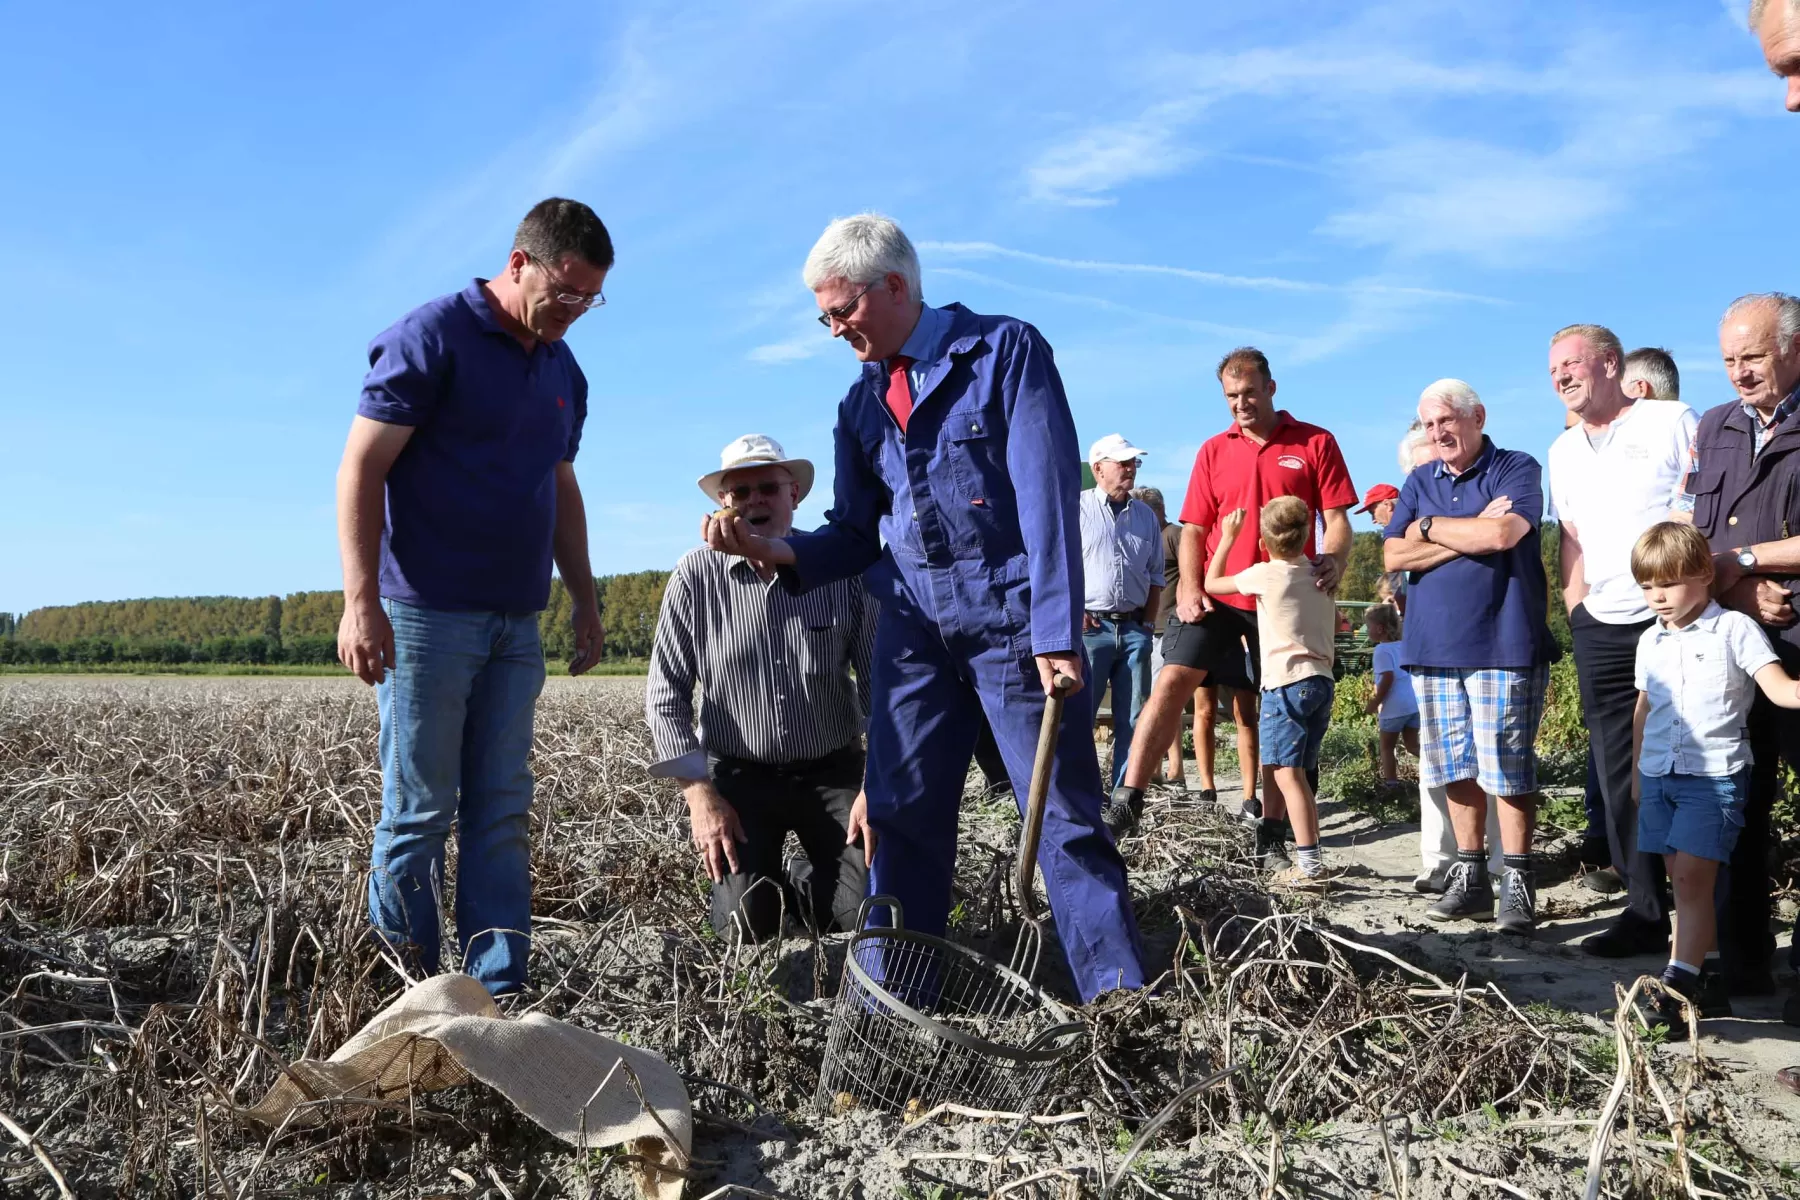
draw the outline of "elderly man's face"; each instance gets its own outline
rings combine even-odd
[[[1379,502],[1372,507],[1371,512],[1372,519],[1378,527],[1384,528],[1391,522],[1396,504],[1396,500],[1388,499]]]
[[[1468,468],[1481,453],[1485,411],[1482,406],[1476,405],[1473,414],[1461,415],[1445,400],[1434,398],[1420,404],[1419,415],[1429,443],[1437,449],[1437,457],[1453,470],[1459,472]]]
[[[1732,316],[1721,326],[1720,338],[1722,357],[1726,372],[1743,403],[1765,412],[1770,411],[1800,382],[1800,345],[1778,346],[1778,312],[1774,304],[1756,304]]]
[[[1221,387],[1235,424],[1241,429],[1264,432],[1273,425],[1275,418],[1274,398],[1276,390],[1275,380],[1264,378],[1256,368],[1243,369],[1229,368],[1220,377]]]
[[[1133,459],[1120,462],[1105,460],[1092,463],[1091,467],[1097,484],[1113,501],[1121,501],[1127,498],[1135,483],[1140,460]]]
[[[1785,106],[1789,112],[1800,113],[1800,18],[1790,0],[1769,0],[1757,31],[1767,63],[1772,71],[1786,80]]]
[[[918,317],[918,299],[911,296],[905,280],[896,273],[891,273],[870,285],[854,284],[842,279],[829,279],[814,291],[816,303],[821,313],[828,316],[831,335],[845,340],[860,361],[879,361],[896,354],[910,335]]]
[[[1428,439],[1415,445],[1413,452],[1411,469],[1415,470],[1438,459],[1439,455],[1439,450],[1436,444]]]
[[[1549,367],[1551,381],[1568,412],[1580,417],[1596,406],[1596,402],[1610,393],[1619,368],[1611,357],[1593,347],[1581,335],[1572,335],[1557,342],[1550,348]]]
[[[749,523],[763,537],[782,537],[791,532],[793,515],[798,502],[798,487],[786,467],[770,465],[736,470],[727,473],[721,481],[718,496],[721,506],[730,508]]]

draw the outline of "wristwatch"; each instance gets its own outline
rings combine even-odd
[[[1422,518],[1419,523],[1421,537],[1427,542],[1431,542],[1431,529],[1435,516],[1429,515]]]
[[[1751,573],[1755,571],[1758,565],[1758,561],[1752,549],[1748,547],[1738,547],[1733,552],[1739,565],[1745,573]]]

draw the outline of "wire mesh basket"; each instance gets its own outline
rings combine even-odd
[[[1031,981],[1042,940],[1035,922],[1024,923],[1010,966],[1003,966],[974,951],[933,936],[906,930],[899,902],[887,895],[865,899],[847,958],[815,1102],[824,1110],[841,1111],[861,1107],[893,1112],[919,1112],[947,1100],[1001,1111],[1028,1112],[1062,1056],[1081,1039],[1083,1026]],[[862,928],[869,908],[887,905],[895,922],[892,927]]]

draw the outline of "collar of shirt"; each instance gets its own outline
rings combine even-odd
[[[1294,423],[1287,410],[1277,410],[1275,422],[1268,435],[1263,441],[1262,446],[1277,444],[1285,428]],[[1226,430],[1226,436],[1254,443],[1236,422]]]
[[[1484,434],[1481,452],[1469,467],[1460,472],[1453,472],[1441,458],[1435,462],[1434,475],[1440,477],[1450,477],[1458,481],[1470,477],[1484,468],[1491,460],[1495,452],[1494,442]]]
[[[1711,632],[1716,628],[1724,610],[1716,601],[1710,601],[1702,611],[1689,625],[1679,628],[1669,628],[1659,617],[1652,626],[1654,639],[1659,642],[1668,638],[1679,636],[1690,631]]]
[[[925,378],[930,368],[942,354],[945,337],[952,324],[952,313],[922,303],[917,323],[898,354],[913,360],[908,376],[915,399],[920,395]]]
[[[1758,410],[1747,403],[1741,403],[1740,408],[1749,419],[1751,430],[1757,441],[1759,447],[1766,435],[1800,407],[1800,385],[1798,385],[1775,408],[1767,422],[1764,422]]]

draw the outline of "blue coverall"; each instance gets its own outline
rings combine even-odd
[[[977,709],[986,713],[1012,779],[1029,780],[1045,700],[1034,654],[1081,651],[1083,578],[1077,505],[1080,455],[1066,398],[1049,346],[1034,328],[1013,318],[978,315],[954,303],[942,353],[924,372],[904,436],[884,401],[889,378],[882,364],[869,362],[841,404],[835,434],[835,502],[822,529],[789,537],[796,564],[783,570],[789,587],[803,590],[859,573],[881,606],[875,641],[866,784],[869,818],[878,836],[870,890],[899,898],[909,929],[941,935],[946,928],[957,843],[957,814],[978,727]],[[1060,730],[1039,856],[1051,908],[1074,981],[1085,1001],[1109,989],[1143,986],[1137,935],[1122,859],[1101,820],[1103,788],[1091,732],[1094,688],[1090,685],[1069,700]]]

